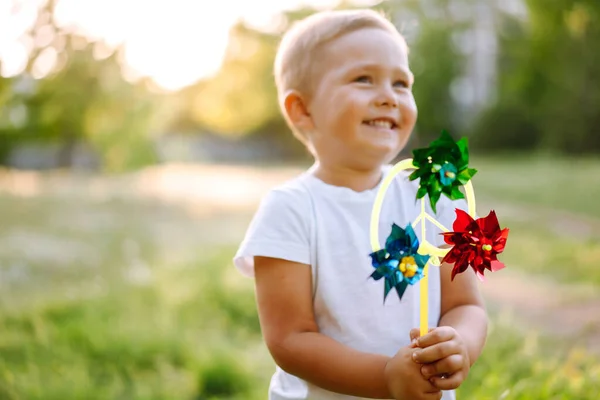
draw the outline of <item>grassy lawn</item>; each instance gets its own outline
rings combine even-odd
[[[532,156],[533,157],[481,158],[474,157],[470,164],[480,172],[473,178],[476,192],[491,198],[509,202],[554,208],[600,219],[600,206],[597,199],[600,198],[600,159],[569,159]]]
[[[0,399],[179,399],[194,400],[225,399],[253,400],[264,399],[274,366],[260,336],[251,281],[238,275],[230,261],[248,216],[200,216],[185,208],[153,202],[130,202],[122,200],[93,200],[44,197],[25,199],[2,195],[0,199],[0,390]],[[530,399],[541,400],[568,399],[592,400],[600,391],[600,359],[566,343],[553,341],[536,333],[519,333],[497,314],[484,354],[459,392],[462,399]],[[536,273],[549,272],[560,281],[594,279],[600,284],[599,274],[594,269],[600,259],[598,236],[594,232],[578,247],[576,240],[546,227],[541,213],[534,223],[511,216],[501,223],[513,229],[503,261]],[[478,166],[482,171],[499,170],[491,164]],[[493,194],[486,186],[476,182],[485,196]],[[569,262],[568,275],[562,267]],[[509,195],[502,201],[513,202]]]
[[[583,283],[598,286],[598,294],[600,292],[600,232],[591,232],[584,236],[580,235],[574,235],[559,229],[554,229],[548,225],[548,221],[541,221],[521,220],[513,217],[503,218],[502,212],[499,212],[500,224],[511,229],[505,250],[499,257],[508,267],[531,273],[543,275],[559,282],[572,283]]]
[[[477,198],[478,211],[482,217],[492,209],[497,211],[500,224],[511,229],[506,249],[500,257],[508,266],[532,273],[548,275],[558,281],[600,285],[600,205],[596,199],[600,197],[600,160],[575,160],[533,157],[508,159],[494,158],[473,159],[471,165],[480,170],[473,180]]]
[[[586,400],[596,399],[600,390],[600,363],[596,357],[591,356],[582,348],[573,348],[568,343],[553,341],[534,332],[527,334],[517,333],[511,325],[512,321],[504,321],[496,315],[492,322],[491,329],[484,352],[471,370],[468,380],[459,388],[457,398],[462,399],[493,400],[501,399],[522,400],[578,399]]]
[[[241,279],[232,269],[230,260],[234,247],[224,244],[209,246],[205,223],[173,207],[122,202],[90,203],[75,201],[69,204],[57,199],[12,199],[6,196],[0,199],[2,224],[0,239],[5,243],[0,254],[1,283],[0,304],[0,399],[226,399],[264,399],[273,364],[262,343],[255,309],[251,281]]]
[[[54,299],[25,311],[5,311],[0,318],[0,324],[3,334],[0,339],[0,398],[5,399],[202,399],[222,398],[263,399],[273,365],[261,343],[251,289],[247,286],[228,285],[225,280],[230,248],[198,255],[197,262],[189,265],[173,266],[151,285],[127,287],[118,282],[99,296],[69,300]]]

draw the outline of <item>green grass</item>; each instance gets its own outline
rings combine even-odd
[[[584,215],[600,218],[600,207],[597,202],[600,197],[600,160],[591,158],[573,159],[532,156],[528,157],[480,158],[474,157],[470,164],[479,171],[473,179],[476,193],[495,200],[507,201],[515,203],[546,207],[568,211]]]
[[[184,211],[154,203],[130,203],[121,201],[93,202],[46,198],[36,199],[16,199],[0,196],[2,222],[0,234],[5,244],[0,252],[0,333],[0,399],[59,399],[74,398],[97,399],[264,399],[273,364],[261,340],[251,281],[236,274],[230,262],[234,248],[226,244],[197,246],[195,242],[208,243],[207,223],[214,225],[210,220],[199,221]]]
[[[600,197],[600,160],[535,157],[528,158],[474,158],[471,164],[480,170],[473,180],[476,193],[478,213],[483,217],[492,209],[496,210],[502,227],[511,228],[505,252],[499,258],[510,267],[532,273],[547,275],[560,282],[600,285],[600,207],[596,199]]]
[[[230,261],[249,216],[200,217],[184,208],[152,202],[42,197],[23,199],[0,194],[0,399],[174,399],[197,400],[221,399],[264,400],[274,366],[261,338],[251,281],[237,274]],[[520,332],[496,316],[484,354],[459,392],[462,399],[524,399],[546,400],[569,399],[592,400],[600,390],[599,358],[564,342],[551,341],[535,334]],[[513,215],[501,222],[512,228],[504,262],[535,273],[549,273],[562,283],[588,279],[600,283],[596,266],[600,260],[598,236],[592,233],[588,242],[579,242],[565,233],[550,229],[545,214],[534,214],[524,221]],[[569,263],[568,273],[561,267]],[[502,201],[513,202],[509,195]]]
[[[75,398],[98,399],[203,399],[220,398],[243,399],[262,399],[268,383],[268,371],[274,367],[262,345],[251,285],[231,285],[226,282],[231,248],[226,248],[214,253],[205,251],[198,255],[197,263],[162,272],[160,279],[150,285],[139,287],[117,284],[99,296],[70,300],[51,300],[23,311],[4,311],[0,320],[0,399],[54,399]]]
[[[536,332],[522,333],[515,330],[510,321],[496,315],[491,327],[491,331],[483,353],[471,370],[468,378],[458,391],[457,398],[462,399],[493,400],[501,399],[520,400],[589,400],[596,399],[600,390],[600,363],[597,357],[589,355],[584,348],[573,346],[569,343],[559,342],[540,335]]]
[[[581,237],[557,230],[553,231],[544,222],[536,223],[509,218],[505,218],[501,222],[503,227],[510,227],[509,238],[504,252],[498,257],[508,266],[529,273],[544,275],[559,282],[572,283],[582,283],[600,286],[600,232]]]

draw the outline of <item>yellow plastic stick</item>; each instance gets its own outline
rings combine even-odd
[[[420,336],[424,336],[428,331],[428,283],[429,263],[429,259],[425,265],[423,270],[424,275],[420,283]],[[426,240],[426,225],[424,221],[421,222],[421,237],[423,242],[427,241]],[[422,199],[421,204],[421,215],[424,216],[425,214],[425,203]]]

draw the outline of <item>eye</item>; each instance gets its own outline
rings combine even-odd
[[[409,88],[410,86],[409,82],[406,80],[399,80],[394,83],[394,87]]]
[[[362,75],[354,79],[354,82],[365,83],[372,83],[372,80],[370,76],[364,75]]]

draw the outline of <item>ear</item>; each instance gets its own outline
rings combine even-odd
[[[287,93],[284,99],[284,106],[288,117],[293,125],[299,129],[305,131],[310,131],[314,129],[314,126],[311,115],[308,110],[305,98],[297,91],[292,90]]]

